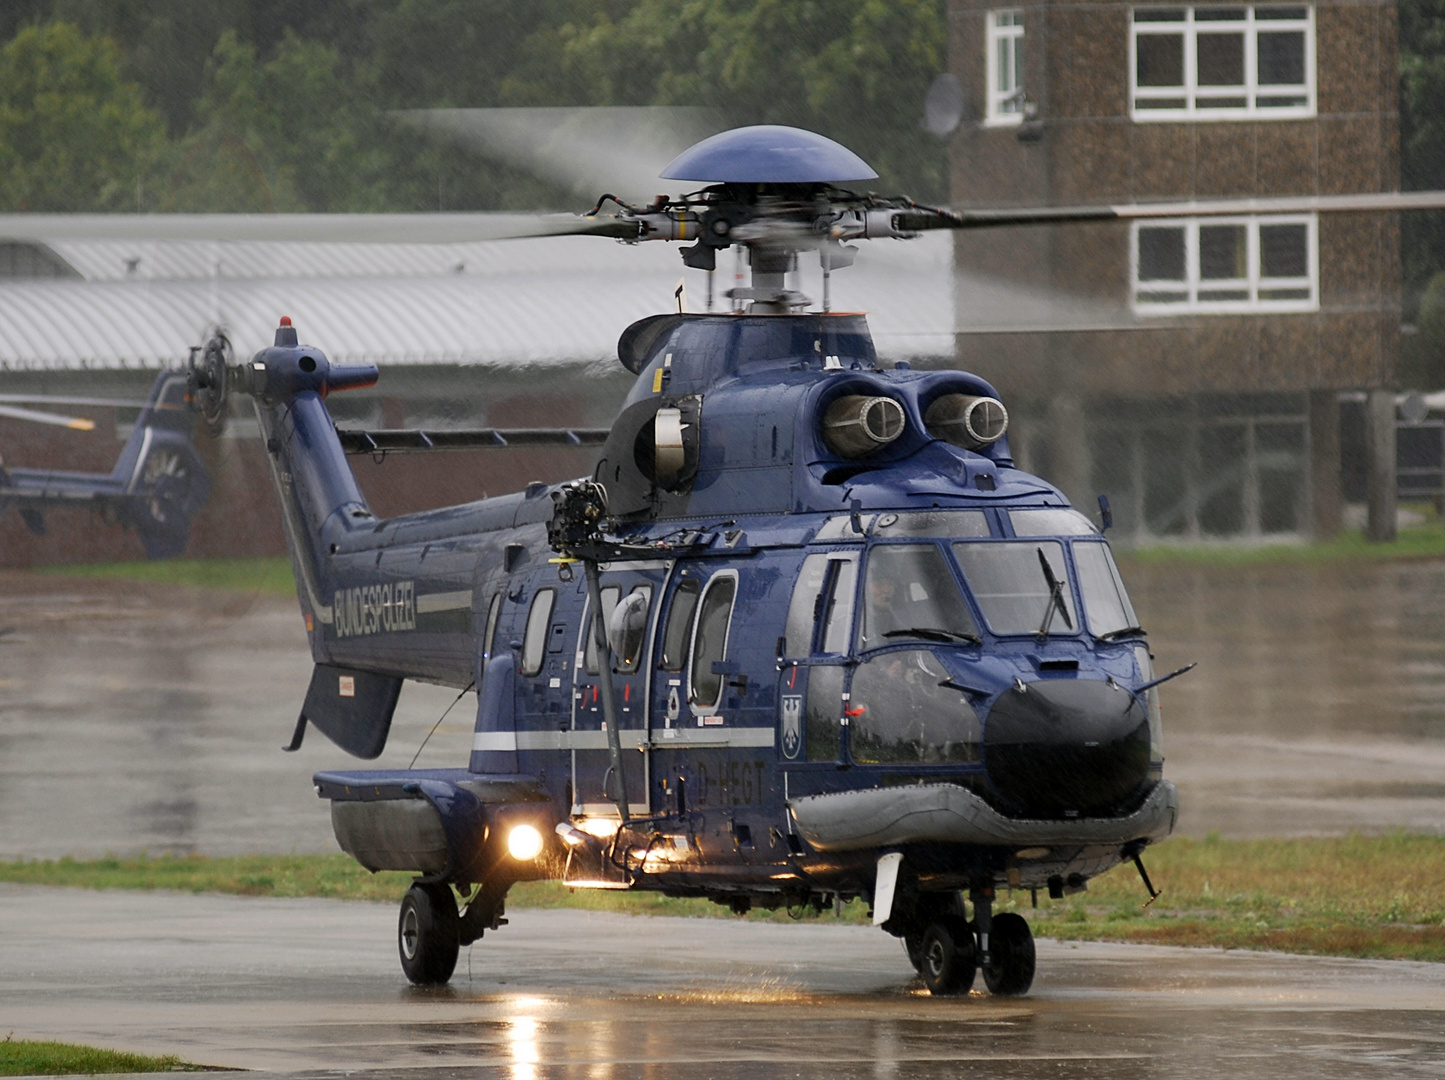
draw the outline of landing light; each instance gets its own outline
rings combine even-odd
[[[577,827],[589,835],[602,839],[609,839],[617,833],[619,828],[619,822],[616,818],[595,817],[581,820],[577,822]]]
[[[510,855],[519,861],[529,861],[536,858],[542,852],[543,840],[538,830],[529,824],[519,824],[512,829],[508,836],[507,844]]]

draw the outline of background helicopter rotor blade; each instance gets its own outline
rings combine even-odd
[[[88,431],[95,430],[95,422],[91,420],[0,404],[0,416],[12,419],[68,428],[73,430]]]
[[[93,397],[35,394],[0,394],[0,404],[44,404],[77,407],[98,407],[143,408],[148,404],[144,401]]]
[[[559,189],[591,202],[602,191],[613,192],[628,201],[647,201],[660,192],[658,173],[676,156],[691,145],[723,130],[727,126],[720,114],[709,108],[673,106],[626,107],[419,109],[394,111],[391,115],[407,125],[458,144],[491,159],[530,174]]]

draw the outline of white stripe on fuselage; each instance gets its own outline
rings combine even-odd
[[[772,747],[775,742],[774,728],[768,727],[744,727],[740,728],[674,728],[655,731],[649,743],[647,731],[625,729],[619,732],[619,740],[623,748],[632,749],[646,745],[659,749],[678,747]],[[608,736],[606,731],[585,730],[541,731],[505,731],[477,732],[474,736],[472,751],[608,750]]]

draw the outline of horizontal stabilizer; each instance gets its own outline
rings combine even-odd
[[[318,663],[315,667],[290,750],[299,747],[305,724],[311,723],[343,750],[362,759],[374,759],[383,752],[403,679]]]
[[[346,453],[352,455],[375,453],[406,453],[439,450],[469,450],[515,446],[602,446],[608,437],[609,429],[576,428],[570,429],[524,428],[520,429],[467,429],[445,430],[395,429],[369,431],[337,429],[337,434]]]

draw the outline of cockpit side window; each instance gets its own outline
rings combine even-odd
[[[965,643],[978,640],[978,629],[942,552],[934,543],[874,545],[869,552],[858,648],[867,649],[910,640],[943,643]]]
[[[1107,544],[1103,543],[1075,542],[1074,553],[1086,617],[1090,631],[1098,637],[1139,626],[1137,618]]]
[[[731,573],[723,572],[710,581],[699,605],[691,658],[690,701],[696,711],[705,711],[716,707],[720,698],[724,676],[713,671],[713,665],[726,659],[730,621],[736,589],[736,577]]]
[[[810,555],[804,560],[791,600],[785,630],[784,655],[792,657],[808,656],[813,653],[846,654],[851,627],[858,555],[854,552],[837,551]]]
[[[929,651],[908,649],[875,654],[859,665],[852,680],[850,698],[850,754],[858,763],[932,765],[979,761],[980,723],[966,696],[946,683],[949,673]]]

